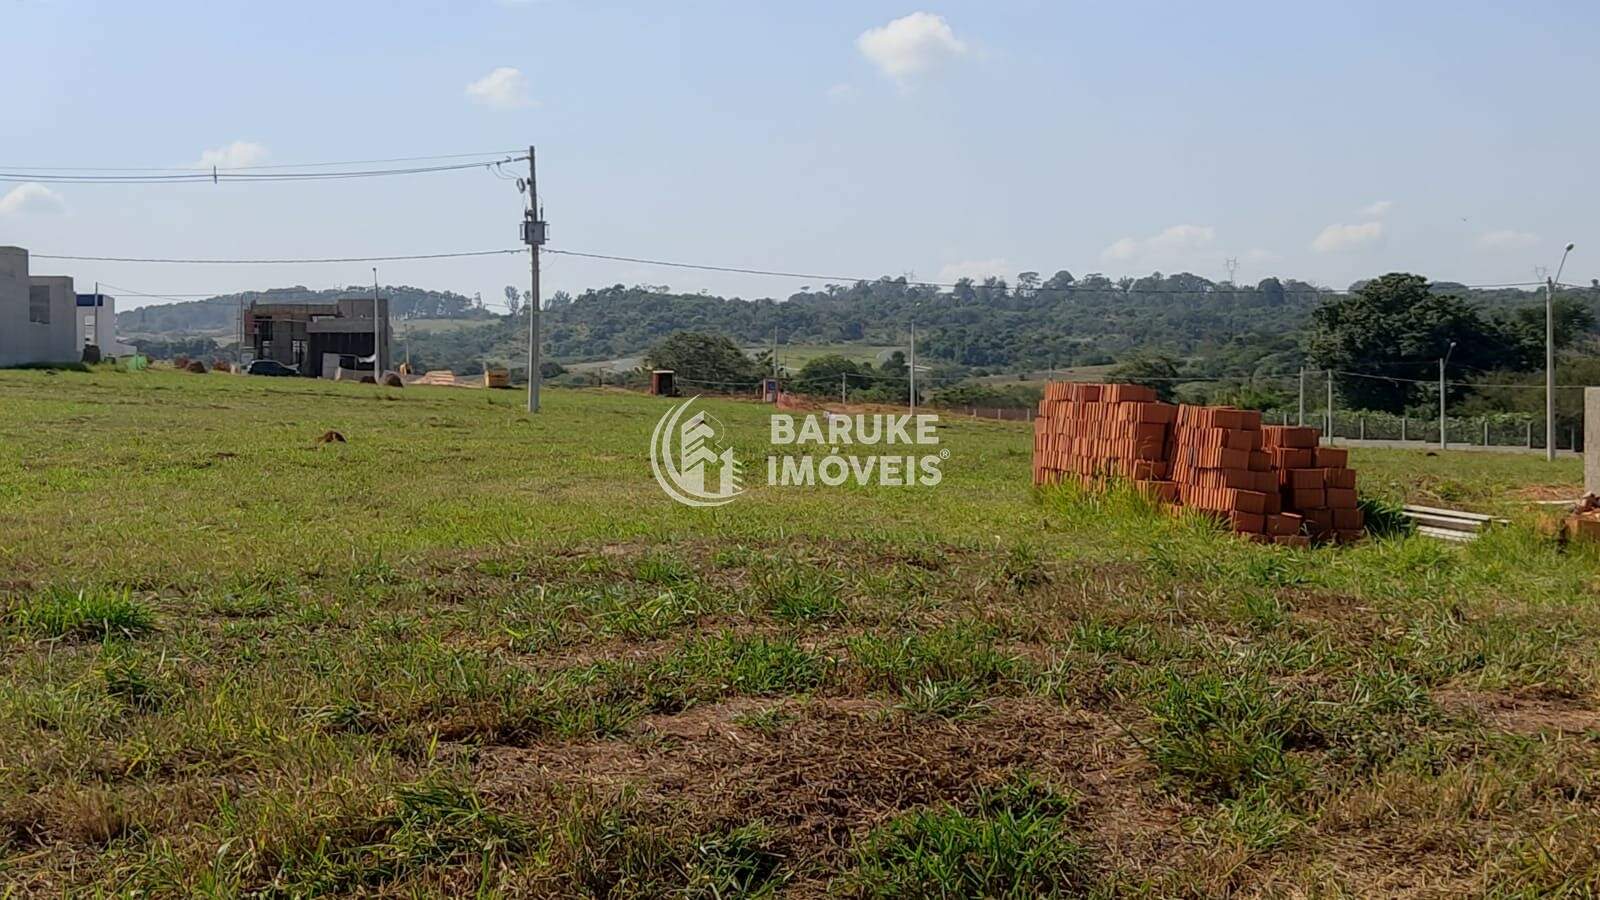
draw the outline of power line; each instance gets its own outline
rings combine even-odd
[[[483,168],[493,171],[493,167],[513,160],[508,158],[478,162],[385,169],[352,170],[331,172],[259,172],[245,173],[220,169],[165,175],[146,174],[128,175],[87,174],[45,174],[0,170],[0,182],[30,182],[44,184],[152,184],[246,182],[275,182],[324,181],[425,174]]]
[[[510,157],[520,151],[512,150],[384,158],[326,162],[263,164],[239,166],[220,166],[214,167],[218,172],[233,171],[309,168],[349,165],[363,165],[473,158],[478,157]],[[63,166],[0,165],[0,170],[57,172],[212,172],[213,166],[154,167]]]
[[[213,264],[266,265],[289,264],[310,264],[423,260],[488,256],[493,255],[516,254],[524,252],[521,248],[510,249],[451,252],[403,255],[310,258],[220,259],[120,257],[31,253],[30,257],[42,259],[106,262],[209,265]]]

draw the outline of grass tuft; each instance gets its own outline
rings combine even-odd
[[[133,598],[129,592],[107,592],[84,589],[76,592],[52,591],[25,599],[10,610],[8,618],[12,627],[23,635],[52,638],[101,639],[109,637],[138,637],[155,629],[155,616],[148,607]]]
[[[948,804],[903,814],[871,832],[855,850],[856,867],[847,877],[852,890],[868,897],[1086,897],[1092,895],[1099,879],[1091,853],[1073,838],[1069,816],[1073,804],[1044,785],[1023,779],[978,792],[966,809]]]

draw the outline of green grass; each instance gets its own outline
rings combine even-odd
[[[74,638],[137,637],[154,629],[155,619],[149,608],[135,599],[125,590],[110,592],[83,590],[55,589],[24,597],[9,609],[8,626],[23,635],[53,638]]]
[[[912,811],[874,830],[859,847],[853,887],[866,897],[1088,897],[1099,881],[1093,854],[1072,838],[1071,803],[1043,785],[1022,779],[993,789],[979,790],[966,809],[950,804]]]
[[[770,488],[761,483],[766,408],[707,398],[755,475],[749,493],[714,511],[678,507],[654,485],[644,449],[668,401],[611,391],[548,390],[542,415],[526,417],[518,394],[97,369],[87,372],[0,372],[0,766],[0,895],[324,895],[849,896],[1584,895],[1600,882],[1595,786],[1600,768],[1600,550],[1562,541],[1518,495],[1576,490],[1576,461],[1463,452],[1354,451],[1364,495],[1383,502],[1461,503],[1512,519],[1469,546],[1449,546],[1401,533],[1349,547],[1300,550],[1248,544],[1193,516],[1173,517],[1130,492],[1032,491],[1026,426],[956,419],[941,428],[945,480],[935,488]],[[314,444],[330,428],[349,443]]]

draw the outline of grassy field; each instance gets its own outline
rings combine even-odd
[[[666,400],[612,392],[550,390],[541,417],[522,415],[517,394],[207,375],[0,371],[0,894],[682,896],[1594,896],[1600,885],[1600,551],[1559,542],[1511,496],[1522,490],[1574,490],[1578,464],[1508,456],[1357,451],[1365,493],[1477,504],[1517,519],[1465,548],[1402,537],[1309,552],[1248,544],[1120,493],[1099,497],[1029,490],[1029,433],[1021,426],[951,419],[943,484],[929,488],[756,488],[727,507],[697,511],[673,505],[654,484],[644,451]],[[764,446],[764,408],[708,400],[743,449]]]

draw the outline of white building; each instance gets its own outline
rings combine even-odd
[[[119,342],[116,337],[116,321],[115,298],[104,293],[76,294],[77,331],[81,341],[81,346],[97,345],[103,358],[130,356],[136,352],[136,348]]]
[[[0,367],[40,363],[68,363],[81,361],[81,346],[77,340],[76,298],[71,277],[30,275],[28,252],[20,247],[0,246]]]

